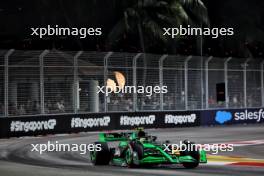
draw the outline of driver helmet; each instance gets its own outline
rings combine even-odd
[[[139,130],[138,133],[138,138],[142,138],[146,137],[146,132],[145,134],[144,130]]]

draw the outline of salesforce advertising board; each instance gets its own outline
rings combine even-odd
[[[264,109],[262,108],[258,108],[260,109],[253,108],[255,109],[233,109],[227,110],[229,109],[223,110],[203,111],[202,113],[201,124],[204,125],[219,125],[238,124],[257,123],[263,123],[264,121]]]

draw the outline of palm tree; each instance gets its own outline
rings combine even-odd
[[[124,10],[123,17],[119,21],[113,28],[109,34],[107,42],[112,43],[118,42],[122,38],[123,34],[136,34],[139,36],[140,46],[143,53],[146,53],[146,51],[151,45],[156,44],[161,44],[165,47],[170,45],[172,46],[176,45],[176,39],[173,40],[162,34],[164,33],[163,28],[168,27],[177,27],[180,25],[185,25],[189,24],[195,26],[199,26],[204,24],[208,25],[208,20],[207,9],[202,1],[203,0],[139,0],[131,4],[127,4],[128,7]],[[146,82],[147,70],[144,68],[143,79],[143,86]],[[144,56],[144,67],[146,69],[148,60]]]
[[[139,36],[140,46],[143,52],[155,41],[159,43],[161,42],[165,46],[172,43],[171,39],[163,35],[164,31],[163,30],[164,27],[176,27],[180,25],[185,25],[189,24],[195,26],[199,26],[204,24],[208,24],[207,10],[202,0],[139,0],[132,3],[125,4],[129,7],[125,8],[125,9],[122,17],[116,25],[112,29],[108,36],[108,42],[113,43],[118,42],[122,38],[123,34],[130,34]]]

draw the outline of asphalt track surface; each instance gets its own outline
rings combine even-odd
[[[31,152],[32,147],[31,144],[42,143],[47,143],[47,141],[57,141],[60,143],[70,143],[83,144],[93,143],[97,137],[97,133],[86,133],[66,135],[62,135],[39,137],[31,137],[4,139],[0,139],[0,176],[60,176],[118,176],[163,176],[167,175],[180,176],[208,176],[264,176],[264,125],[257,126],[214,127],[200,128],[155,129],[147,130],[150,134],[157,135],[159,139],[164,140],[177,141],[185,139],[189,139],[197,143],[238,143],[233,152],[223,152],[216,155],[209,155],[209,160],[208,164],[203,164],[195,169],[184,169],[181,165],[173,166],[160,166],[149,168],[131,168],[112,166],[94,166],[90,163],[89,154],[81,155],[77,152],[47,152],[41,155],[37,152]]]

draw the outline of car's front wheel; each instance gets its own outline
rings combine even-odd
[[[126,151],[125,156],[125,160],[128,167],[134,167],[138,166],[138,163],[136,163],[137,161],[134,161],[134,156],[136,153],[137,157],[138,162],[141,158],[142,160],[143,154],[143,150],[144,152],[142,144],[136,143],[131,143],[128,145],[128,149]]]
[[[95,142],[95,146],[96,145],[100,144],[101,146],[101,150],[99,151],[92,151],[90,152],[90,156],[91,162],[95,165],[108,165],[111,159],[111,152],[106,142]]]

